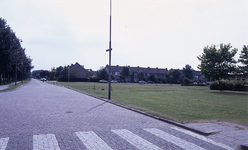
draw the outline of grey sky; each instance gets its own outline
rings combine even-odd
[[[218,45],[222,43],[226,44],[231,43],[233,47],[239,49],[237,58],[243,46],[248,44],[248,0],[113,0],[112,27],[112,65],[124,65],[148,67],[173,68],[182,68],[187,64],[191,65],[196,70],[199,63],[197,56],[202,54],[204,46],[214,44]],[[4,18],[19,38],[23,40],[22,45],[26,50],[27,55],[33,59],[34,69],[45,69],[49,70],[53,67],[68,65],[72,63],[78,62],[87,68],[91,68],[97,70],[102,66],[108,65],[108,53],[107,53],[109,37],[109,0],[0,0],[0,17]]]

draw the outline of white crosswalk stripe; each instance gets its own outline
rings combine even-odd
[[[212,144],[223,148],[229,150],[234,150],[234,149],[224,144],[220,143],[218,143],[212,140],[200,135],[194,133],[190,131],[186,130],[176,127],[170,127],[173,129],[184,133],[192,136],[199,139],[207,142]]]
[[[50,149],[53,150],[60,150],[60,148],[56,139],[55,135],[53,134],[40,134],[38,135],[33,135],[33,149],[36,150]]]
[[[100,138],[97,134],[92,131],[89,131],[85,132],[76,132],[76,134],[80,139],[86,147],[89,150],[102,150],[100,149],[108,150],[112,150],[112,148]]]
[[[162,149],[160,148],[146,140],[133,133],[128,130],[124,129],[119,129],[121,130],[111,130],[122,138],[129,142],[129,143],[133,145],[139,149],[144,150],[158,150]]]
[[[206,146],[207,146],[209,150],[209,146],[206,142],[211,144],[213,146],[217,146],[229,150],[233,150],[233,148],[221,143],[216,142],[206,137],[192,132],[187,130],[176,127],[169,127],[172,129],[182,133],[180,135],[186,134],[195,138],[197,138],[204,142],[200,145],[189,142],[181,138],[168,133],[162,130],[155,128],[144,128],[143,130],[156,136],[159,140],[163,140],[167,143],[171,143],[183,149],[194,150],[205,150]],[[115,134],[121,138],[126,141],[132,145],[138,149],[145,150],[160,150],[160,147],[153,144],[153,139],[148,137],[149,140],[144,139],[143,137],[130,131],[126,129],[116,129],[109,131],[105,132],[112,132],[112,135]],[[79,132],[75,132],[76,136],[82,141],[75,140],[79,145],[83,143],[88,150],[112,150],[111,146],[113,146],[113,149],[116,149],[115,145],[110,146],[106,143],[111,142],[116,142],[114,141],[105,141],[93,131],[81,131]],[[49,149],[56,150],[65,149],[64,145],[71,144],[71,142],[67,143],[66,141],[64,144],[63,136],[59,136],[57,141],[55,134],[40,134],[38,135],[33,135],[33,150],[42,150]],[[4,138],[0,138],[0,150],[4,150],[11,147],[13,141],[9,142],[12,137],[8,137]],[[60,141],[60,147],[58,141]],[[117,143],[122,141],[116,141]],[[203,143],[205,143],[205,147]]]
[[[0,150],[5,150],[7,146],[9,139],[9,137],[5,138],[0,138]]]
[[[167,133],[161,130],[154,128],[145,128],[147,129],[143,129],[146,131],[163,139],[180,147],[184,149],[193,150],[203,150],[205,149],[192,143],[186,141],[182,139]]]

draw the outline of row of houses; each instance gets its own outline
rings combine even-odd
[[[145,81],[146,79],[147,81],[149,77],[153,75],[155,75],[159,78],[161,79],[165,78],[168,71],[168,69],[166,68],[161,68],[155,67],[157,68],[143,67],[138,67],[140,66],[135,67],[127,66],[129,69],[130,73],[133,73],[134,75],[134,81],[137,82],[138,82],[138,73],[142,71],[144,74]],[[83,78],[96,77],[96,71],[94,71],[91,69],[85,69],[84,66],[79,64],[80,63],[76,63],[69,66],[69,70],[70,78]],[[115,79],[115,80],[119,81],[121,80],[121,76],[120,73],[122,69],[125,66],[114,65],[116,66],[111,66],[111,74]],[[200,71],[194,71],[194,78],[197,80],[202,80],[203,76],[202,78]],[[105,69],[109,74],[109,67],[110,66],[106,65]],[[182,74],[182,70],[178,70],[181,72]],[[130,79],[129,80],[130,82]]]

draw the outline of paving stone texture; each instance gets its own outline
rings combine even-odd
[[[35,80],[31,80],[31,82],[17,90],[9,92],[4,92],[0,93],[0,150],[16,150],[47,149],[74,149],[79,150],[96,149],[164,149],[236,149],[241,144],[247,141],[247,127],[228,123],[215,121],[205,123],[187,124],[187,126],[197,129],[208,131],[216,131],[216,134],[208,136],[203,136],[175,126],[135,112],[117,106],[66,88],[49,84]]]

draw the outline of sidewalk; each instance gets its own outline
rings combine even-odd
[[[248,127],[246,126],[241,125],[233,123],[221,121],[214,120],[210,121],[206,121],[202,123],[189,123],[185,125],[194,129],[199,130],[210,133],[213,133],[207,137],[209,137],[209,138],[220,142],[230,146],[236,149],[237,148],[248,149]]]
[[[16,83],[14,81],[13,83],[5,85],[0,85],[0,91],[7,89],[10,85],[15,84]],[[19,83],[21,81],[16,82]]]
[[[12,85],[10,84],[6,85],[1,85],[0,87],[0,91],[1,91],[8,88],[10,86],[8,85]]]

